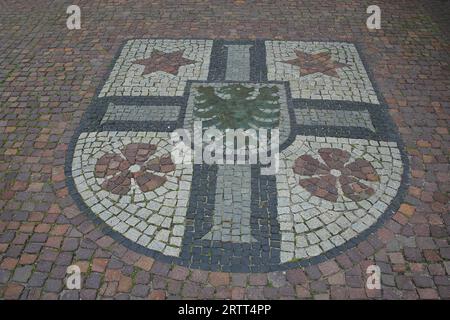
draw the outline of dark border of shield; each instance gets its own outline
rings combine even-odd
[[[97,98],[124,46],[128,41],[142,38],[127,39],[118,49],[99,85],[92,101],[84,113],[79,124],[72,137],[67,150],[65,162],[65,172],[68,190],[80,210],[89,216],[101,232],[111,237],[117,242],[138,253],[152,257],[158,261],[187,266],[185,261],[177,257],[171,257],[144,247],[126,238],[120,233],[115,231],[100,218],[92,212],[82,199],[76,188],[72,174],[72,163],[75,147],[80,134],[84,132],[108,130],[112,127],[116,130],[138,131],[164,131],[169,132],[178,127],[182,127],[190,85],[189,80],[182,97],[152,97],[151,99],[139,97],[107,97]],[[288,107],[291,119],[291,134],[285,143],[280,146],[280,151],[286,148],[294,140],[296,135],[304,135],[350,137],[356,138],[350,134],[356,130],[360,134],[364,134],[366,139],[375,139],[396,142],[401,155],[403,166],[403,172],[401,178],[401,183],[396,195],[385,211],[373,225],[346,242],[317,256],[296,261],[270,265],[267,271],[279,271],[314,265],[331,259],[346,251],[355,247],[361,242],[365,240],[388,221],[401,205],[409,185],[409,160],[405,151],[405,146],[394,123],[388,113],[389,108],[379,89],[360,44],[349,41],[335,41],[315,39],[278,40],[281,41],[307,41],[349,43],[354,45],[361,60],[379,101],[379,105],[375,105],[377,110],[372,110],[370,106],[374,109],[374,104],[356,102],[317,100],[307,100],[308,104],[326,105],[331,108],[339,106],[349,110],[360,105],[366,105],[372,120],[376,119],[377,131],[384,130],[379,134],[373,134],[369,129],[349,129],[345,127],[305,126],[299,129],[293,114],[293,106],[288,103]],[[166,129],[161,130],[161,123],[131,123],[118,129],[115,123],[99,125],[108,105],[112,101],[130,104],[134,101],[141,103],[150,100],[161,105],[172,104],[177,100],[182,106],[178,122],[165,123]],[[171,40],[213,40],[210,64],[210,73],[207,80],[202,82],[218,82],[217,73],[223,72],[226,59],[226,51],[222,49],[221,55],[214,55],[214,50],[220,50],[224,43],[229,44],[255,44],[251,62],[251,81],[267,83],[267,73],[265,61],[265,41],[272,41],[271,39],[239,40],[231,41],[220,39],[181,38]],[[293,101],[290,97],[289,82],[283,81],[286,85],[288,97],[288,101]],[[303,99],[295,99],[293,104],[298,105]],[[261,66],[259,70],[254,70],[255,65]],[[148,39],[170,39],[168,38],[144,38]]]

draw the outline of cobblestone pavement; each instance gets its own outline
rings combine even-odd
[[[7,299],[450,299],[449,190],[450,17],[448,1],[380,1],[382,29],[369,31],[366,27],[368,1],[232,1],[226,3],[198,1],[81,1],[82,30],[66,29],[67,1],[18,1],[0,4],[0,298]],[[169,132],[198,120],[219,128],[280,128],[280,171],[265,176],[260,165],[179,165],[170,156]],[[64,282],[68,265],[77,264],[82,272],[82,290],[67,290]],[[381,289],[366,289],[367,267],[374,264],[381,268]],[[234,108],[237,100],[245,104],[247,112]],[[211,114],[208,103],[217,106]]]

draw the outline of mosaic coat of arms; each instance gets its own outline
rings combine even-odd
[[[320,262],[353,246],[376,230],[399,206],[407,176],[407,162],[386,108],[355,44],[339,42],[183,40],[139,39],[127,41],[118,53],[72,141],[66,168],[71,193],[81,209],[103,225],[105,232],[134,250],[160,260],[199,269],[235,272],[261,272],[286,269]],[[177,163],[173,160],[170,133],[179,128],[191,128],[194,121],[201,121],[204,129],[211,127],[222,129],[257,128],[280,129],[279,165],[276,174],[261,174],[262,164],[235,164]]]

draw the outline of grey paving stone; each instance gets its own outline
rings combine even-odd
[[[251,170],[250,165],[218,165],[217,182],[214,213],[213,218],[213,225],[211,229],[202,239],[222,241],[230,241],[228,237],[232,233],[231,241],[240,243],[247,242],[253,242],[257,241],[251,235],[250,221],[251,211],[250,209],[251,205]]]
[[[181,107],[174,105],[157,105],[153,106],[147,105],[117,105],[110,103],[104,116],[102,119],[101,123],[104,123],[108,121],[177,121],[180,111]]]
[[[0,270],[0,283],[4,284],[5,283],[7,282],[11,274],[11,272],[7,270]]]
[[[42,287],[44,284],[48,276],[46,273],[38,272],[34,272],[28,282],[28,285],[32,287]]]
[[[250,81],[250,54],[249,50],[253,45],[226,45],[227,49],[227,62],[225,80],[242,81]]]
[[[31,265],[29,266],[18,267],[15,271],[12,278],[13,281],[22,282],[22,283],[27,282],[31,275],[33,268]]]
[[[302,108],[294,110],[297,123],[301,125],[321,125],[332,126],[355,127],[363,127],[375,132],[369,112],[366,110],[355,111],[343,110],[339,110]]]

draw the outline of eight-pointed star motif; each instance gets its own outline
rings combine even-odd
[[[146,75],[157,71],[161,71],[172,74],[176,76],[180,67],[186,65],[192,64],[198,61],[185,58],[183,56],[184,51],[178,51],[167,53],[154,49],[152,52],[150,57],[133,61],[132,63],[142,65],[146,67],[141,75]]]
[[[302,76],[310,74],[319,73],[334,77],[339,78],[339,76],[336,70],[337,69],[349,66],[346,64],[340,63],[333,60],[329,52],[322,52],[310,54],[303,52],[299,50],[295,50],[296,58],[282,62],[300,67],[300,72]]]

